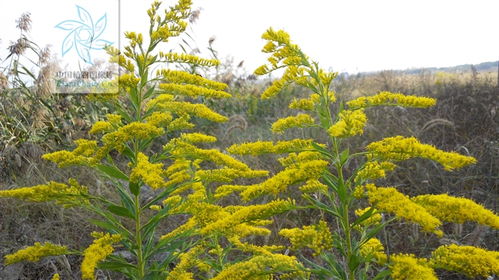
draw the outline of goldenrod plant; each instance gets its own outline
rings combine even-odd
[[[222,123],[228,119],[198,101],[205,99],[229,98],[225,84],[207,79],[198,74],[181,71],[175,65],[196,65],[192,69],[215,66],[220,62],[183,53],[163,52],[161,46],[185,32],[192,5],[191,0],[179,0],[177,4],[160,12],[161,2],[154,2],[147,12],[150,20],[149,36],[133,32],[125,32],[129,42],[122,52],[114,48],[107,48],[113,60],[121,67],[122,73],[117,80],[118,94],[102,95],[94,94],[94,100],[104,102],[115,111],[94,123],[89,133],[97,140],[81,139],[75,141],[76,149],[45,154],[43,158],[55,163],[61,168],[76,165],[90,167],[110,181],[117,197],[107,197],[97,192],[90,186],[81,186],[75,178],[66,183],[54,182],[35,186],[0,191],[0,197],[11,197],[33,202],[52,202],[64,207],[77,207],[85,209],[99,217],[89,221],[102,230],[92,234],[94,242],[82,250],[79,243],[68,246],[49,243],[38,243],[5,256],[5,265],[26,261],[38,261],[44,257],[66,255],[82,255],[81,279],[95,279],[97,269],[115,271],[130,279],[267,279],[273,275],[297,279],[307,276],[297,259],[278,252],[283,246],[253,244],[244,238],[271,234],[266,226],[273,222],[270,217],[294,208],[294,201],[290,199],[268,201],[264,204],[244,205],[222,205],[213,188],[216,182],[230,183],[236,179],[266,176],[269,172],[250,169],[247,165],[216,149],[202,148],[218,140],[213,136],[191,131],[199,118]],[[64,272],[54,275],[52,279],[64,279]],[[177,228],[168,225],[181,223]],[[112,84],[105,87],[112,89]]]
[[[291,128],[321,129],[328,139],[328,143],[319,143],[313,139],[296,139],[288,141],[243,143],[231,146],[228,151],[233,154],[241,155],[284,154],[279,160],[284,169],[263,182],[249,186],[225,185],[217,189],[216,196],[223,196],[236,192],[243,200],[248,202],[265,195],[283,198],[289,195],[288,188],[297,187],[303,198],[296,208],[318,214],[319,219],[297,228],[284,228],[278,233],[289,240],[291,250],[303,263],[312,279],[437,279],[435,268],[458,272],[470,277],[481,276],[491,276],[499,273],[499,253],[469,246],[447,245],[436,248],[429,256],[417,256],[404,252],[386,252],[381,233],[387,225],[397,220],[417,225],[421,231],[441,237],[445,235],[442,226],[444,222],[456,223],[473,222],[499,230],[499,217],[491,211],[469,199],[454,197],[444,194],[432,194],[410,197],[394,187],[375,185],[376,179],[384,178],[387,174],[397,168],[397,163],[414,158],[424,158],[441,164],[445,170],[450,171],[475,163],[475,158],[452,152],[442,151],[431,145],[421,143],[417,138],[398,136],[384,138],[352,152],[347,147],[348,139],[362,134],[368,120],[365,112],[377,106],[395,106],[419,108],[426,108],[436,104],[436,100],[428,97],[404,95],[400,93],[384,92],[348,101],[338,100],[332,88],[332,83],[337,74],[322,70],[317,63],[310,60],[297,45],[292,43],[288,34],[281,30],[277,31],[270,28],[261,37],[267,41],[262,51],[269,54],[268,63],[255,70],[256,75],[265,75],[276,70],[283,71],[282,77],[274,81],[261,95],[262,99],[272,98],[287,86],[293,84],[306,88],[310,95],[296,99],[289,104],[289,108],[302,111],[296,115],[277,120],[272,126],[272,132],[280,134]]]
[[[96,279],[97,270],[115,271],[128,279],[161,279],[174,280],[207,279],[223,280],[262,279],[437,279],[435,269],[451,270],[470,277],[499,274],[499,253],[481,248],[453,244],[440,246],[427,255],[417,256],[409,252],[388,252],[386,240],[381,234],[388,224],[401,220],[419,227],[421,231],[441,237],[445,236],[443,223],[473,222],[499,229],[499,216],[471,200],[442,194],[408,196],[395,187],[376,185],[377,181],[396,169],[399,162],[418,157],[436,161],[448,172],[476,162],[473,157],[440,150],[413,137],[393,136],[371,143],[352,152],[347,147],[348,139],[362,134],[368,121],[366,111],[378,106],[395,106],[425,108],[435,105],[436,99],[387,92],[348,101],[338,100],[331,86],[337,74],[325,71],[307,57],[285,32],[270,29],[262,35],[267,42],[263,50],[270,55],[267,63],[254,72],[261,76],[282,68],[284,74],[262,93],[262,98],[273,98],[286,86],[294,83],[307,89],[311,94],[293,100],[288,107],[301,111],[297,115],[278,120],[272,126],[272,131],[281,134],[292,128],[306,127],[322,131],[329,140],[322,144],[313,138],[234,144],[226,152],[208,147],[218,140],[214,136],[195,132],[198,121],[224,122],[228,118],[207,107],[202,101],[230,98],[226,84],[202,77],[196,70],[215,66],[220,62],[184,53],[165,52],[163,46],[185,33],[191,10],[191,0],[178,0],[177,4],[160,12],[161,2],[154,2],[147,12],[150,22],[148,35],[127,31],[128,45],[122,50],[107,48],[112,60],[119,65],[122,74],[116,79],[117,94],[94,94],[94,102],[103,102],[113,110],[92,125],[89,139],[76,140],[74,150],[47,153],[42,157],[63,168],[77,165],[91,168],[109,182],[115,195],[108,197],[72,177],[67,183],[54,182],[28,187],[0,191],[0,197],[11,197],[33,202],[51,202],[63,207],[82,208],[94,215],[89,221],[101,230],[92,233],[93,243],[68,245],[40,242],[4,256],[4,263],[8,265],[24,261],[35,262],[44,258],[65,255],[81,255],[80,275],[82,279]],[[270,226],[282,213],[312,213],[317,218],[305,224],[293,221],[298,227],[285,226],[276,233],[286,240],[288,246],[260,242],[273,233]],[[267,170],[255,170],[227,153],[244,155],[278,154],[282,170],[271,176]],[[253,179],[267,177],[259,183],[245,184],[245,178]],[[59,271],[51,279],[64,279],[67,272]],[[294,197],[288,189],[296,187],[300,197]],[[114,88],[111,82],[100,89]]]

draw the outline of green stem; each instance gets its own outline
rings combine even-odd
[[[135,238],[137,249],[137,263],[138,279],[142,279],[145,275],[145,262],[143,254],[141,228],[141,209],[140,204],[139,197],[137,194],[134,198],[134,203],[136,215],[135,218]]]

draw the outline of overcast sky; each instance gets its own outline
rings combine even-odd
[[[236,62],[244,60],[246,68],[251,71],[265,61],[265,56],[260,51],[264,43],[259,37],[269,27],[286,30],[294,41],[313,59],[319,61],[323,68],[351,72],[435,66],[439,67],[499,60],[499,0],[471,0],[467,1],[453,0],[376,0],[309,0],[305,1],[293,0],[194,0],[194,6],[202,8],[200,19],[192,28],[194,37],[199,48],[205,50],[209,37],[216,36],[214,46],[221,57],[232,56]],[[0,48],[5,49],[10,41],[16,38],[15,19],[24,11],[31,11],[33,20],[33,40],[42,44],[51,44],[60,55],[64,31],[53,28],[58,22],[76,17],[76,4],[86,8],[96,21],[102,14],[107,14],[109,27],[116,29],[117,11],[117,0],[26,0],[20,1],[0,0]],[[121,0],[121,30],[145,31],[148,21],[146,11],[151,1],[135,0]],[[117,40],[112,33],[104,33],[109,41]]]

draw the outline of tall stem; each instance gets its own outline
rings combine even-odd
[[[140,214],[141,209],[140,204],[139,195],[135,195],[134,200],[135,210],[136,214],[135,221],[135,238],[137,249],[137,263],[138,279],[142,279],[145,275],[145,261],[143,257],[142,239],[141,230],[141,212]]]

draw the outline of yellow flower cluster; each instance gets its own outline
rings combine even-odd
[[[355,180],[357,182],[359,182],[363,180],[372,180],[385,177],[387,171],[391,171],[395,169],[396,165],[390,162],[386,161],[379,162],[377,161],[368,161],[358,172],[356,175]]]
[[[367,118],[363,110],[344,110],[339,113],[339,121],[337,122],[328,129],[328,133],[333,137],[348,137],[356,135],[359,135],[363,133],[363,129],[367,120]]]
[[[489,210],[469,199],[463,198],[453,197],[446,194],[441,194],[439,195],[422,195],[411,198],[413,201],[423,207],[434,216],[443,221],[448,222],[459,223],[461,224],[468,221],[476,222],[480,224],[486,225],[499,230],[499,217]]]
[[[347,102],[347,104],[350,108],[355,109],[364,108],[372,106],[387,105],[394,105],[408,107],[425,108],[433,106],[436,104],[436,100],[433,98],[414,96],[410,96],[399,93],[394,93],[383,91],[373,96],[365,97],[360,97],[351,101]]]
[[[43,244],[39,242],[35,242],[33,246],[30,246],[20,250],[12,254],[4,255],[4,261],[5,265],[9,265],[23,261],[36,262],[40,261],[43,258],[49,256],[57,256],[67,254],[68,250],[66,246],[57,245],[47,242]]]
[[[278,120],[272,124],[272,131],[275,133],[282,133],[286,130],[290,128],[297,127],[309,127],[314,125],[314,120],[310,115],[306,114],[297,114],[299,115],[283,118]]]
[[[380,240],[376,238],[371,238],[361,245],[360,249],[360,254],[369,261],[373,258],[376,263],[383,265],[385,264],[387,260],[387,256],[384,251],[384,247]]]
[[[231,214],[222,219],[220,219],[209,224],[200,231],[202,234],[206,234],[214,232],[225,232],[231,229],[236,226],[246,222],[268,218],[274,215],[282,213],[294,208],[294,201],[290,200],[275,200],[265,204],[255,205],[251,205],[244,207],[242,207]]]
[[[66,167],[72,165],[86,165],[91,166],[95,165],[100,158],[98,151],[97,141],[83,139],[79,139],[75,141],[77,147],[72,151],[59,151],[42,155],[42,158],[53,162],[57,164],[61,168]]]
[[[331,249],[333,245],[333,240],[332,235],[325,221],[320,221],[317,225],[303,226],[302,228],[282,229],[278,234],[289,239],[292,245],[292,248],[295,250],[306,247],[310,248],[314,250],[314,255],[318,255],[323,251]]]
[[[106,134],[102,136],[102,141],[107,149],[115,148],[119,151],[122,151],[125,143],[133,139],[150,139],[162,135],[164,132],[164,130],[149,123],[136,122],[132,122],[128,124],[121,127],[117,130]]]
[[[84,251],[83,255],[84,257],[81,265],[82,279],[94,279],[94,272],[96,267],[99,262],[107,258],[114,250],[112,244],[119,242],[121,240],[121,236],[118,234],[114,234],[93,232],[92,235],[95,239],[91,245]]]
[[[174,119],[168,126],[168,130],[171,132],[173,131],[187,129],[191,129],[195,127],[195,125],[194,124],[189,122],[190,118],[190,116],[186,114],[181,114],[178,118]]]
[[[160,51],[159,53],[159,57],[170,63],[184,63],[210,67],[208,66],[216,66],[220,64],[219,60],[213,59],[205,59],[192,55],[181,53],[182,54],[170,52],[166,53]]]
[[[470,277],[474,277],[481,276],[486,277],[499,274],[499,252],[495,251],[490,251],[471,246],[461,246],[453,244],[439,247],[432,254],[432,262],[434,267],[457,272],[462,273]]]
[[[192,97],[197,97],[201,96],[209,98],[228,98],[232,96],[228,93],[223,91],[192,85],[189,84],[183,85],[172,83],[163,83],[159,85],[160,89],[164,90],[167,94],[182,95]]]
[[[291,109],[296,109],[308,111],[312,111],[315,107],[315,106],[318,102],[320,97],[318,94],[313,94],[307,99],[296,99],[296,98],[290,103],[288,107]]]
[[[207,135],[200,133],[182,133],[180,137],[182,140],[188,143],[205,143],[216,142],[217,140],[217,138],[213,136]]]
[[[108,132],[112,130],[113,127],[111,123],[106,121],[96,121],[92,126],[89,132],[91,134],[96,134],[104,132]]]
[[[242,200],[248,201],[265,194],[272,194],[276,195],[286,190],[288,186],[296,183],[313,179],[317,179],[322,175],[328,164],[328,162],[323,160],[313,160],[300,163],[299,165],[284,169],[272,177],[261,183],[252,185],[249,186],[240,193]]]
[[[188,102],[176,101],[167,101],[165,96],[161,95],[156,98],[151,100],[147,105],[148,107],[155,106],[159,109],[171,112],[181,116],[186,114],[206,119],[211,121],[218,122],[223,122],[227,121],[227,118],[213,111],[203,104],[193,104]]]
[[[269,171],[263,170],[242,170],[230,168],[224,168],[220,169],[202,170],[195,171],[195,178],[197,178],[206,184],[212,182],[220,182],[229,183],[238,178],[251,178],[268,176]]]
[[[86,187],[79,185],[77,181],[73,179],[69,179],[69,184],[60,183],[52,181],[47,184],[43,184],[30,187],[26,187],[9,190],[0,190],[0,197],[10,197],[33,202],[43,202],[52,201],[64,207],[81,206],[89,201],[84,197],[88,194],[88,190]]]
[[[367,184],[365,187],[368,193],[368,199],[371,205],[382,212],[392,213],[398,217],[403,218],[419,225],[422,227],[423,231],[432,232],[439,236],[443,235],[442,231],[437,228],[442,224],[440,220],[433,216],[423,207],[415,203],[407,196],[397,191],[397,189],[392,187],[377,187],[373,184]]]
[[[290,279],[304,279],[308,275],[302,270],[301,266],[295,257],[278,254],[263,254],[261,255],[255,256],[246,261],[242,261],[226,267],[211,280],[239,280],[243,279],[264,280],[273,279],[272,275],[278,272],[287,272],[294,277]],[[281,280],[286,278],[281,278],[284,275],[280,275]]]
[[[371,215],[370,217],[363,221],[362,222],[361,224],[366,225],[376,225],[382,222],[382,217],[381,213],[374,211]],[[371,207],[366,207],[368,208],[354,210],[356,211],[355,212],[356,216],[360,217],[371,209]]]
[[[167,82],[179,84],[189,84],[196,85],[201,87],[213,89],[218,90],[224,90],[227,88],[227,84],[215,81],[210,80],[196,74],[192,74],[184,71],[172,70],[163,69],[158,71],[158,75],[160,75],[167,80]]]
[[[130,73],[125,73],[127,74],[122,74],[122,75],[118,77],[118,84],[119,86],[127,91],[128,91],[132,88],[136,87],[140,80],[140,78],[136,77],[134,74]]]
[[[276,95],[285,87],[289,84],[296,80],[299,76],[303,74],[303,69],[296,66],[290,66],[288,67],[287,67],[284,73],[281,78],[274,81],[272,83],[269,87],[265,89],[261,96],[262,99],[268,99]],[[257,73],[258,69],[254,72]]]
[[[60,280],[60,275],[57,273],[56,273],[52,276],[51,280]]]
[[[147,123],[156,127],[164,127],[171,123],[173,119],[173,117],[170,113],[166,112],[153,112],[152,114],[148,116],[144,119]]]
[[[180,260],[173,270],[169,272],[168,277],[167,275],[166,280],[194,280],[194,274],[188,271],[196,266],[201,263],[197,256],[204,252],[205,248],[201,245],[197,245],[192,248],[188,251],[179,255]]]
[[[408,138],[401,136],[396,136],[383,139],[380,141],[370,143],[367,148],[372,154],[372,156],[386,160],[406,160],[415,157],[419,157],[432,160],[442,164],[445,169],[450,171],[459,168],[475,163],[476,159],[472,157],[463,155],[453,152],[446,152],[438,149],[431,145],[420,143],[417,138],[413,137]]]
[[[229,147],[227,151],[232,154],[245,155],[252,155],[254,156],[264,154],[278,154],[294,152],[301,151],[305,149],[313,149],[311,139],[295,139],[288,141],[279,141],[275,144],[270,141],[259,141],[251,143],[235,144]]]
[[[137,158],[137,164],[132,170],[130,174],[130,182],[138,182],[140,180],[151,187],[151,188],[156,189],[163,187],[165,184],[163,177],[163,163],[156,163],[154,164],[150,162],[148,157],[142,153],[138,153]]]
[[[289,167],[298,165],[303,162],[308,161],[314,160],[318,160],[323,158],[321,154],[319,152],[311,151],[303,151],[305,152],[293,153],[288,154],[288,156],[280,158],[278,160],[283,167]]]
[[[390,256],[390,261],[391,277],[395,280],[419,280],[423,279],[428,280],[438,280],[434,271],[431,267],[431,265],[427,259],[417,258],[413,255],[409,254],[398,254]]]
[[[242,162],[235,159],[230,156],[219,151],[215,149],[201,149],[178,138],[173,139],[163,147],[165,150],[169,150],[172,155],[178,158],[188,158],[194,160],[207,160],[212,162],[218,165],[241,170],[251,170],[248,166]]]
[[[299,187],[300,191],[305,194],[310,193],[318,192],[319,193],[327,194],[328,192],[328,186],[324,184],[322,184],[319,180],[315,179],[310,179],[312,180],[309,180],[303,185]]]

